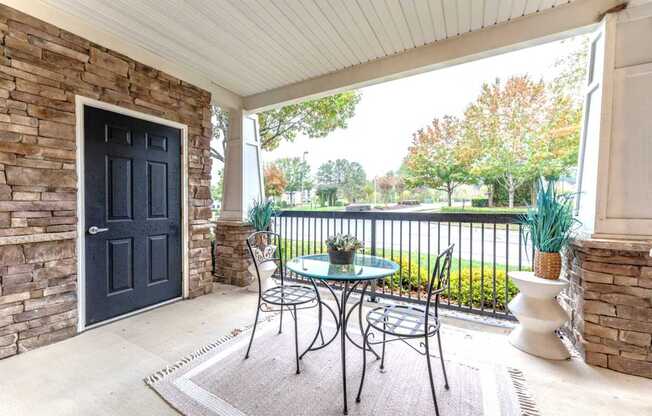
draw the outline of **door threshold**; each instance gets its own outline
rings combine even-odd
[[[121,315],[99,322],[95,323],[91,325],[85,326],[79,332],[83,332],[87,330],[93,329],[124,319],[158,308],[170,304],[171,304],[184,299],[181,297],[178,297],[171,299],[152,305]]]

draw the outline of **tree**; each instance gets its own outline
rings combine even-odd
[[[211,109],[212,135],[210,150],[211,157],[224,163],[226,151],[226,139],[228,132],[228,112],[225,111],[218,106],[212,104]]]
[[[285,106],[281,108],[268,110],[258,114],[261,145],[264,150],[273,150],[284,140],[293,142],[298,134],[304,134],[311,138],[322,138],[338,128],[346,128],[349,120],[354,116],[356,107],[360,100],[360,94],[355,91],[351,91],[322,98]],[[211,146],[211,157],[223,162],[226,151],[226,140],[228,129],[228,112],[218,106],[211,106],[211,118],[213,126],[213,134]]]
[[[218,171],[217,177],[211,184],[210,190],[211,192],[211,197],[213,201],[221,201],[223,192],[223,170]]]
[[[289,105],[276,109],[269,110],[259,114],[259,125],[262,149],[273,150],[284,140],[293,142],[298,134],[304,134],[311,138],[319,138],[324,137],[338,128],[346,128],[348,121],[354,116],[356,107],[360,100],[359,93],[353,91],[336,94],[331,96]]]
[[[376,178],[376,184],[379,189],[381,194],[381,198],[384,203],[387,203],[391,201],[392,194],[394,193],[398,180],[398,179],[391,170],[390,172],[382,176]]]
[[[328,189],[330,193],[334,189],[339,194],[350,202],[356,202],[356,199],[364,195],[364,187],[366,183],[366,175],[361,165],[356,162],[351,162],[345,159],[338,159],[334,161],[329,161],[321,165],[317,171],[316,178],[319,187],[324,194]]]
[[[475,149],[474,162],[476,173],[487,178],[493,178],[507,189],[509,197],[509,207],[514,207],[514,195],[518,187],[533,178],[536,173],[532,156],[538,136],[545,130],[549,113],[548,99],[543,81],[535,82],[525,75],[510,78],[503,85],[498,78],[492,85],[484,83],[480,96],[465,111],[465,130],[470,148]]]
[[[298,157],[292,158],[284,158],[280,159],[275,162],[276,166],[281,170],[287,182],[285,189],[285,192],[289,194],[291,204],[294,204],[294,193],[312,189],[312,184],[310,174],[310,167],[305,160]]]
[[[447,196],[448,206],[452,206],[452,196],[454,191],[461,184],[470,182],[472,178],[470,171],[471,165],[470,160],[464,150],[465,142],[464,131],[461,121],[456,117],[447,115],[440,119],[436,117],[429,126],[414,133],[412,143],[408,150],[408,155],[405,160],[407,186],[411,188],[425,187],[446,192]]]
[[[273,197],[280,197],[286,189],[287,185],[287,181],[283,172],[276,164],[271,164],[264,169],[264,175],[265,195]]]
[[[562,43],[565,47],[570,48],[570,52],[558,59],[555,63],[555,69],[559,72],[550,85],[553,94],[557,97],[563,97],[570,100],[571,107],[581,109],[583,105],[587,74],[587,68],[589,48],[589,37],[585,35],[564,40]]]

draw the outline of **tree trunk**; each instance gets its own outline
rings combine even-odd
[[[537,193],[538,189],[538,184],[537,180],[534,180],[531,187],[531,205],[532,207],[536,207]]]
[[[488,207],[494,207],[494,186],[495,185],[492,184],[488,185]]]
[[[448,207],[452,207],[452,198],[453,190],[449,188],[447,190],[447,197]]]
[[[507,178],[507,183],[509,199],[509,208],[513,208],[514,206],[514,199],[516,188],[513,178],[513,177],[510,173]]]

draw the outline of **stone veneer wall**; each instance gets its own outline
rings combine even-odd
[[[561,303],[569,313],[571,318],[564,330],[580,352],[587,363],[625,373],[652,378],[652,259],[649,255],[650,243],[632,241],[594,240],[575,240],[565,259],[566,275],[570,282],[569,289],[560,296]]]
[[[191,298],[212,291],[210,244],[210,168],[209,144],[211,136],[210,109],[210,94],[180,80],[10,8],[0,5],[1,54],[0,59],[0,359],[75,335],[77,321],[76,230],[75,93],[186,124],[189,128],[189,168],[190,222],[188,255],[190,259],[189,287]]]
[[[253,276],[248,270],[251,261],[245,239],[254,231],[250,225],[242,222],[224,221],[217,221],[215,228],[215,241],[216,275],[217,281],[224,283],[243,287],[249,285]]]

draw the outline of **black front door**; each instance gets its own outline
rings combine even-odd
[[[177,297],[181,295],[181,181],[180,156],[181,130],[87,106],[84,110],[84,149],[85,198],[86,324],[89,325]]]

